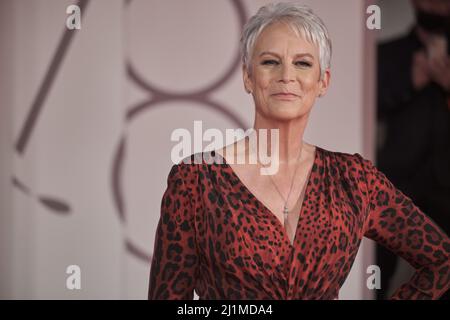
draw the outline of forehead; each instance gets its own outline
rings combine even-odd
[[[254,55],[264,51],[269,51],[281,54],[287,52],[290,54],[294,55],[298,53],[309,53],[314,56],[318,56],[318,49],[317,45],[309,41],[306,37],[303,32],[299,33],[294,31],[294,29],[285,23],[276,22],[266,27],[260,34],[256,40],[254,47]]]

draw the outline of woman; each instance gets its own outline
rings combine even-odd
[[[149,299],[192,299],[194,288],[200,299],[336,299],[355,259],[361,239],[365,236],[379,242],[406,260],[417,269],[415,275],[395,292],[393,299],[437,299],[450,287],[450,239],[412,201],[398,190],[370,162],[359,155],[328,151],[303,141],[303,135],[314,100],[327,92],[330,76],[331,44],[324,23],[306,7],[298,4],[281,3],[262,7],[246,25],[242,35],[243,73],[245,90],[253,96],[256,108],[253,135],[259,136],[260,129],[279,129],[279,140],[269,144],[269,150],[279,150],[278,171],[274,175],[261,174],[262,164],[233,164],[236,157],[257,155],[259,151],[244,138],[245,147],[239,152],[229,146],[209,153],[223,163],[178,164],[173,166],[168,177],[168,186],[162,200],[161,215],[157,229],[150,278]]]

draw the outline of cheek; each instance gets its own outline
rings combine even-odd
[[[314,93],[318,91],[319,89],[319,83],[317,79],[312,77],[310,78],[304,80],[306,81],[303,81],[303,89],[305,93]]]
[[[262,76],[260,76],[257,81],[255,85],[256,85],[256,91],[257,91],[259,95],[264,95],[268,94],[268,90],[270,87],[270,78]]]

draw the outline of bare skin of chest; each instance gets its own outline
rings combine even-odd
[[[272,176],[272,182],[268,175],[263,175],[260,170],[261,166],[256,164],[237,164],[233,163],[225,156],[226,152],[224,148],[216,151],[224,157],[228,164],[246,187],[265,207],[271,211],[285,228],[291,243],[294,240],[297,223],[301,209],[309,173],[314,161],[314,146],[305,144],[304,154],[298,163],[286,165],[281,163],[277,173]],[[285,203],[292,185],[292,189],[287,204],[289,212],[286,223],[285,222],[283,211]],[[274,185],[275,182],[284,199],[281,196]],[[299,165],[294,177],[294,173],[297,165]]]

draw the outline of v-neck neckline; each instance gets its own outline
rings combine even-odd
[[[298,218],[293,241],[291,242],[288,235],[286,230],[281,222],[273,211],[266,205],[251,191],[234,170],[228,163],[225,158],[219,152],[218,154],[223,160],[223,165],[228,168],[232,175],[238,183],[242,186],[244,191],[259,204],[259,206],[263,208],[264,211],[268,213],[271,219],[275,221],[281,231],[283,240],[287,242],[289,249],[289,255],[294,251],[295,245],[299,231],[299,228],[305,207],[306,200],[309,196],[312,180],[312,175],[313,169],[316,164],[318,160],[318,153],[321,149],[317,146],[314,146],[314,159],[308,173],[305,189],[303,193],[303,197]]]

